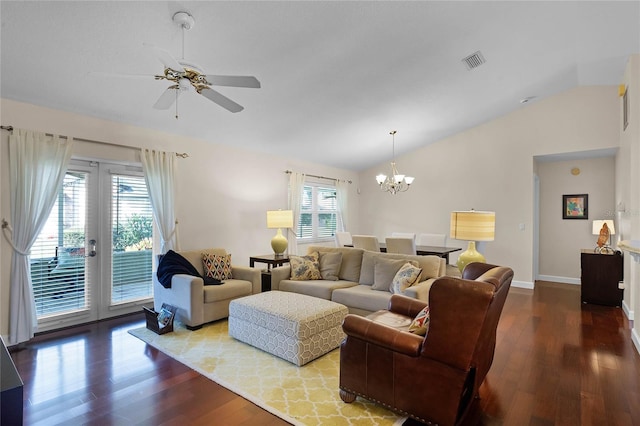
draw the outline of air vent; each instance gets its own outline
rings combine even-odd
[[[478,67],[486,62],[483,56],[480,51],[478,51],[466,57],[462,60],[465,64],[468,70],[471,70]]]

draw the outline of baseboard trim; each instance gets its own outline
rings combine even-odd
[[[533,290],[534,288],[534,284],[533,282],[517,281],[512,281],[511,286],[514,287]]]
[[[580,278],[562,277],[558,276],[540,275],[539,275],[538,279],[542,281],[547,281],[563,283],[567,284],[580,285],[581,283]]]
[[[632,334],[632,341],[638,354],[640,354],[640,336],[636,330],[637,329],[632,329],[631,336]]]
[[[622,303],[622,309],[626,316],[629,321],[633,321],[634,319],[634,311],[630,309],[625,300],[623,300]]]

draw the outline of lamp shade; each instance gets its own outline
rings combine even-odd
[[[610,235],[615,235],[615,231],[614,222],[613,220],[595,220],[593,221],[592,230],[592,234],[595,235],[599,235],[600,231],[602,228],[604,223],[606,223],[608,227]]]
[[[450,237],[454,239],[472,241],[493,241],[495,234],[495,212],[481,211],[457,211],[451,212],[450,231]]]
[[[275,211],[267,211],[267,228],[273,229],[278,228],[293,228],[293,212],[290,210],[277,210]]]

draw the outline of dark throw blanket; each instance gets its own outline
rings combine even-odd
[[[204,285],[217,285],[222,284],[222,281],[206,276],[201,276],[195,268],[186,258],[172,250],[169,250],[166,254],[162,255],[157,268],[157,277],[162,286],[166,288],[171,288],[171,284],[172,276],[176,274],[185,274],[200,277],[204,280]]]

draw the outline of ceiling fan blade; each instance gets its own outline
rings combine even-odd
[[[142,43],[146,47],[152,49],[160,61],[165,67],[165,68],[169,68],[175,71],[183,71],[184,69],[182,65],[167,51],[154,45],[146,43]]]
[[[200,92],[200,94],[224,108],[228,110],[233,113],[240,112],[245,108],[240,105],[216,91],[210,88],[203,88]]]
[[[206,75],[206,78],[209,83],[213,85],[224,86],[238,87],[251,88],[260,88],[261,86],[259,81],[253,76],[230,76],[210,75]]]
[[[156,109],[165,110],[172,106],[180,92],[177,86],[171,86],[165,90],[153,106]]]
[[[131,78],[129,79],[137,78],[152,79],[156,76],[149,74],[141,74],[119,73],[115,73],[96,71],[91,71],[87,73],[87,76],[92,77],[97,77],[120,78]]]

